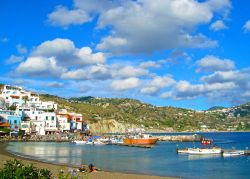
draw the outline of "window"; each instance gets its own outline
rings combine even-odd
[[[54,116],[52,116],[52,120],[54,120]]]
[[[46,120],[48,120],[48,116],[46,116]]]
[[[17,124],[17,120],[14,120],[14,124]]]

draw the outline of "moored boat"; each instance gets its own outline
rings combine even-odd
[[[227,151],[222,153],[222,156],[225,157],[236,156],[240,156],[245,154],[246,153],[242,150],[235,150],[231,151]]]
[[[75,144],[86,144],[87,141],[80,140],[76,140],[72,142]]]
[[[193,154],[221,154],[222,152],[221,148],[215,147],[211,148],[193,148],[181,149],[177,149],[177,153]]]
[[[128,137],[123,139],[123,143],[125,144],[136,145],[154,145],[157,141],[159,139],[151,137],[149,134],[139,134],[141,135],[128,136]]]

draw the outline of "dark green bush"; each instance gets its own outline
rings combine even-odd
[[[26,165],[22,164],[22,162],[18,160],[14,159],[15,160],[10,160],[5,163],[3,168],[4,169],[0,170],[0,179],[48,179],[52,178],[52,175],[50,171],[46,169],[40,169],[35,167],[31,164]]]

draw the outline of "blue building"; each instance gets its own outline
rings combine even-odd
[[[10,125],[10,129],[13,131],[19,131],[21,124],[21,122],[24,118],[24,113],[21,111],[17,113],[16,111],[2,110],[0,110],[0,115],[2,119],[6,121]]]

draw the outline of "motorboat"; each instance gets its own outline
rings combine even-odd
[[[230,151],[226,151],[225,153],[225,150],[222,154],[223,157],[238,156],[240,156],[245,154],[244,150],[234,150]]]
[[[76,144],[86,144],[87,142],[88,141],[80,140],[74,140],[73,143]]]
[[[192,154],[201,154],[199,155],[206,154],[221,154],[222,152],[221,148],[217,147],[213,147],[211,148],[193,148],[181,149],[177,149],[177,153]]]

